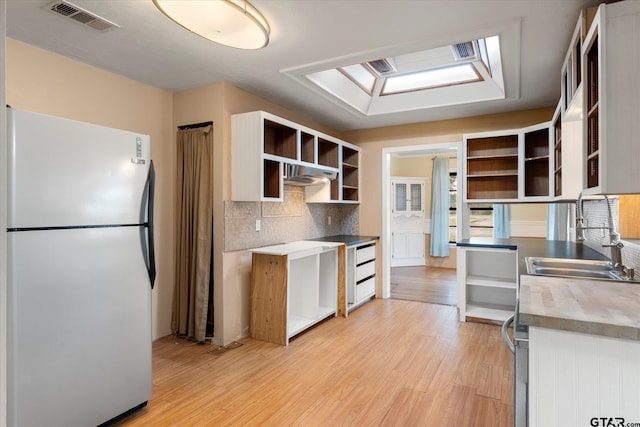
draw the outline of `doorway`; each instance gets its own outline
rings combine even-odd
[[[457,290],[455,246],[450,247],[450,256],[445,258],[434,258],[429,256],[431,187],[431,164],[435,156],[451,158],[450,169],[455,171],[462,170],[461,150],[462,142],[445,143],[383,149],[382,230],[382,298],[393,298],[448,305],[457,305]],[[462,238],[462,230],[454,224],[461,224],[462,210],[455,210],[452,214],[453,219],[452,238],[454,242]],[[414,185],[413,195],[409,194],[403,211],[398,212],[398,208],[402,206],[402,187],[398,195],[398,183],[406,183],[408,194],[412,184],[419,184],[423,185]],[[461,189],[453,195],[456,206],[461,206],[462,194]],[[397,227],[403,224],[410,224],[410,230],[402,230]],[[419,204],[412,199],[422,191]]]

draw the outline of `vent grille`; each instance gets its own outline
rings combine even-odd
[[[75,21],[88,26],[99,31],[103,31],[115,28],[120,28],[117,24],[100,17],[69,2],[65,1],[57,1],[48,5],[48,9],[53,12],[65,17],[75,20]]]
[[[367,62],[367,65],[380,76],[391,74],[396,72],[396,68],[389,59],[385,58]]]
[[[454,57],[456,61],[472,59],[476,58],[476,50],[474,45],[475,43],[471,41],[467,42],[451,45],[452,52]]]

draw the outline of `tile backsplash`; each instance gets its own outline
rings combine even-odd
[[[597,199],[595,200],[585,200],[583,205],[584,209],[583,215],[587,226],[592,227],[608,227],[608,211],[606,199]],[[620,236],[625,246],[622,250],[622,261],[625,266],[636,270],[636,278],[640,278],[640,245],[637,240],[631,241],[625,240],[625,236]],[[585,244],[608,257],[611,255],[611,249],[606,247],[602,247],[602,244],[609,243],[609,234],[608,230],[603,230],[593,229],[591,230],[585,230]],[[615,228],[619,233],[619,199],[613,195],[610,199]]]
[[[257,247],[340,234],[358,234],[358,205],[348,204],[306,204],[304,198],[304,188],[285,186],[284,202],[237,202],[226,200],[224,205],[225,215],[225,251],[243,250]],[[260,231],[256,231],[256,220],[260,220]],[[329,216],[332,220],[329,225]]]

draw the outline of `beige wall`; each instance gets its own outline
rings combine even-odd
[[[6,78],[7,103],[16,108],[147,134],[151,136],[151,151],[156,169],[156,247],[158,272],[155,289],[152,294],[153,338],[170,334],[170,314],[173,286],[173,208],[175,166],[173,161],[172,110],[172,98],[171,93],[131,80],[12,39],[7,39]]]

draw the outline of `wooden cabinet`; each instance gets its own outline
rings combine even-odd
[[[552,170],[553,136],[553,127],[549,122],[522,129],[522,153],[521,157],[522,163],[520,169],[522,172],[523,198],[533,201],[537,199],[548,201],[553,191],[552,186],[553,182],[550,178]]]
[[[552,159],[551,163],[553,166],[553,179],[552,177],[553,185],[553,195],[556,199],[561,197],[563,188],[562,183],[563,176],[562,171],[562,149],[563,145],[562,138],[562,116],[561,112],[562,104],[561,100],[556,109],[552,121]]]
[[[348,247],[346,256],[347,266],[346,272],[347,302],[347,312],[364,303],[374,296],[376,291],[376,245],[375,240],[357,245]]]
[[[581,12],[573,32],[570,44],[567,50],[561,71],[561,104],[563,113],[568,110],[573,102],[575,97],[581,92],[583,76],[582,63],[582,44],[584,36],[585,17],[585,13]]]
[[[518,197],[519,178],[518,167],[519,140],[518,133],[513,131],[505,131],[470,135],[464,137],[464,175],[466,179],[466,189],[465,200],[470,201],[487,201],[491,200],[504,201],[516,201]]]
[[[305,188],[307,202],[322,202],[355,203],[359,202],[359,147],[263,111],[232,115],[232,201],[283,201],[283,196],[285,164],[309,166],[337,173],[337,178],[323,185]]]
[[[636,1],[623,1],[611,4],[603,4],[599,6],[585,39],[582,54],[583,73],[584,77],[583,163],[585,194],[617,194],[640,193],[640,170],[637,166],[640,159],[640,146],[638,139],[640,132],[640,121],[637,114],[640,109],[640,86],[637,82],[640,75],[640,51],[632,47],[632,40],[637,40],[640,29],[640,3]]]
[[[466,182],[465,202],[480,202],[484,203],[499,202],[547,201],[551,198],[553,181],[551,121],[526,128],[464,135],[463,139],[464,147],[463,157],[464,175]]]
[[[517,294],[518,271],[517,250],[486,248],[471,248],[458,246],[457,250],[458,304],[460,320],[465,322],[467,318],[475,318],[496,321],[504,321],[514,313]]]
[[[295,242],[291,244],[279,245],[252,250],[251,308],[250,335],[254,338],[286,346],[290,338],[329,316],[337,315],[338,295],[338,248],[342,243]]]

